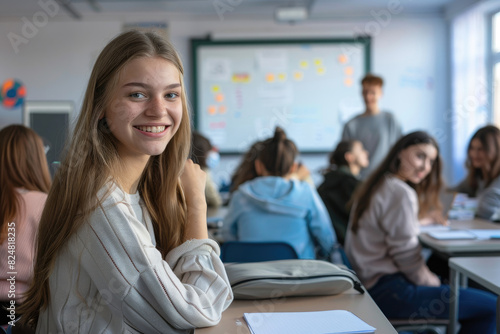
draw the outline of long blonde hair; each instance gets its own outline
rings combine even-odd
[[[116,140],[108,128],[104,118],[100,119],[109,103],[110,97],[118,76],[124,66],[134,59],[142,57],[160,57],[170,62],[178,68],[181,82],[182,120],[179,128],[163,153],[157,156],[151,156],[139,181],[138,190],[152,219],[158,249],[164,256],[172,249],[182,243],[186,218],[186,207],[178,177],[189,154],[191,129],[186,95],[182,76],[184,72],[180,58],[172,45],[156,34],[147,32],[130,31],[121,34],[112,40],[102,51],[97,59],[90,77],[79,117],[65,157],[56,175],[41,218],[38,239],[33,281],[26,295],[24,305],[17,311],[23,314],[22,321],[34,328],[37,324],[39,312],[48,306],[50,299],[49,279],[56,257],[69,238],[86,222],[91,212],[99,205],[97,193],[113,175],[113,169],[119,161],[116,145]]]
[[[8,222],[13,221],[20,211],[22,207],[16,188],[21,188],[32,191],[37,191],[48,193],[51,183],[51,179],[45,154],[42,140],[33,130],[21,125],[12,125],[4,128],[0,131],[0,242],[1,245],[6,238],[7,226]]]

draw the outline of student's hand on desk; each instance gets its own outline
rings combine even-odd
[[[424,226],[426,225],[437,224],[446,226],[450,224],[446,217],[443,216],[441,210],[432,210],[424,217],[419,220],[420,224],[420,225]]]
[[[207,207],[205,195],[206,173],[196,164],[190,159],[188,159],[185,164],[180,180],[187,206],[187,222],[185,234],[185,240],[194,239],[192,238],[201,239],[208,238],[206,218],[207,211]]]

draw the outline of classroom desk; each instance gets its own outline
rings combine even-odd
[[[353,289],[344,293],[333,296],[305,297],[290,297],[281,299],[253,300],[235,300],[223,314],[220,322],[217,326],[197,329],[195,330],[195,334],[251,334],[243,317],[243,313],[260,312],[300,312],[313,311],[336,310],[348,310],[370,325],[376,328],[376,334],[396,334],[396,331],[383,314],[367,292],[362,295]]]
[[[448,327],[448,334],[455,334],[456,330],[458,315],[458,300],[461,276],[462,275],[473,280],[479,284],[490,290],[500,296],[500,257],[496,256],[494,257],[454,257],[449,260],[451,297],[450,304],[450,323]],[[496,321],[497,333],[500,333],[500,298],[497,298],[497,317]]]
[[[431,237],[426,233],[420,233],[419,238],[421,243],[444,256],[446,258],[454,256],[479,256],[484,255],[489,256],[496,255],[500,255],[500,240],[438,240]],[[453,220],[449,222],[452,229],[500,229],[500,224],[481,219],[472,219],[474,220],[460,221]]]

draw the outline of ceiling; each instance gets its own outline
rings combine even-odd
[[[135,13],[166,13],[192,17],[220,19],[222,14],[231,12],[231,19],[248,18],[273,18],[276,8],[295,6],[303,6],[309,9],[309,19],[345,18],[373,16],[371,10],[377,11],[394,8],[405,14],[416,14],[443,13],[446,6],[461,0],[309,0],[145,0],[141,1],[135,0],[5,0],[2,5],[0,12],[0,19],[12,17],[32,16],[41,9],[40,3],[48,3],[56,1],[63,10],[57,11],[57,15],[62,17],[66,16],[76,20],[83,20],[100,16],[125,15],[131,15]]]

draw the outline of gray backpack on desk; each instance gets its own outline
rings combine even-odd
[[[297,296],[318,296],[339,294],[352,288],[363,294],[364,290],[356,275],[352,271],[340,267],[329,262],[317,260],[292,259],[285,260],[245,263],[229,263],[225,265],[226,270],[233,292],[235,299],[264,299]]]

